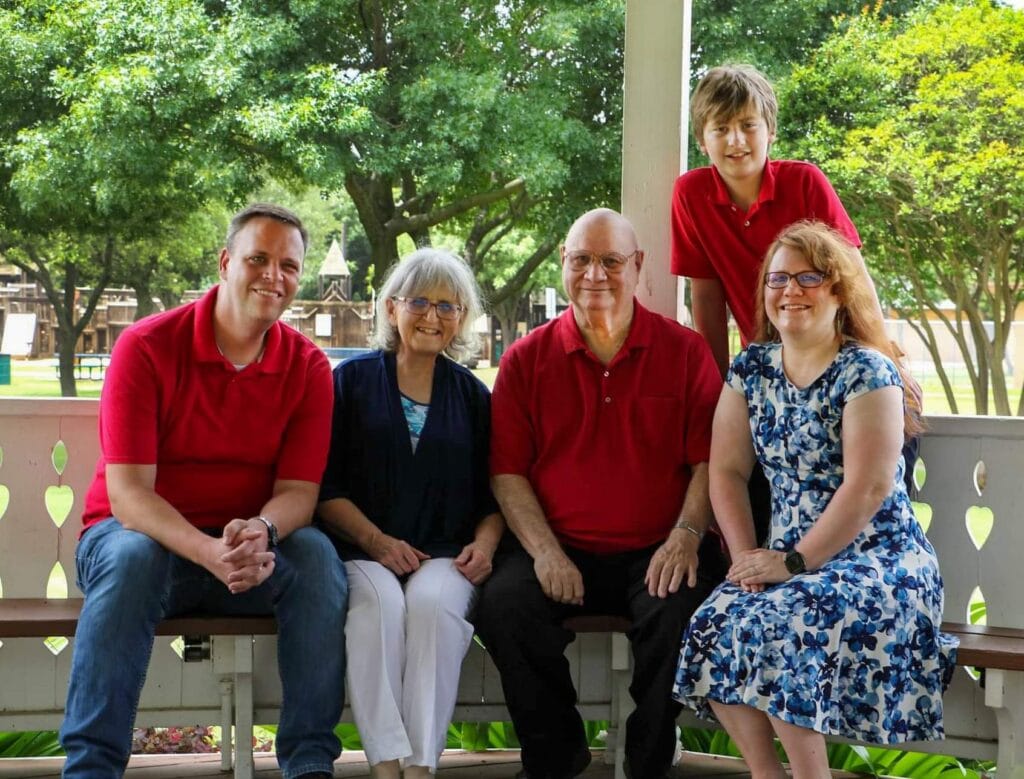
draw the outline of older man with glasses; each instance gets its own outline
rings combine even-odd
[[[523,778],[560,779],[580,773],[591,760],[564,651],[575,636],[561,625],[566,616],[616,613],[628,617],[635,667],[631,692],[637,706],[626,725],[626,769],[632,779],[659,779],[669,773],[675,749],[675,719],[681,709],[670,698],[679,639],[689,618],[723,574],[718,540],[705,535],[711,520],[707,471],[712,416],[722,382],[708,346],[695,332],[643,308],[634,297],[644,256],[629,221],[613,210],[599,209],[583,215],[570,229],[561,252],[563,284],[572,306],[562,316],[514,344],[504,355],[492,397],[491,484],[514,537],[508,537],[481,597],[476,625],[502,676],[506,700],[522,747]]]

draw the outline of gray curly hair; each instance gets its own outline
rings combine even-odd
[[[472,356],[480,347],[479,339],[473,329],[474,322],[483,312],[482,298],[472,272],[463,259],[447,251],[431,248],[422,248],[409,255],[391,267],[379,292],[376,304],[374,333],[370,336],[370,346],[389,352],[397,351],[400,341],[398,329],[389,321],[387,303],[393,296],[418,297],[429,290],[438,287],[448,287],[456,303],[464,307],[457,331],[444,353],[455,361]]]

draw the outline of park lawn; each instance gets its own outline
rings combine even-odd
[[[8,385],[0,385],[0,397],[61,397],[59,382],[55,379],[49,380],[38,378],[19,378],[12,375],[12,383]],[[102,382],[96,381],[78,381],[77,386],[78,397],[99,398]]]
[[[60,384],[56,374],[56,359],[30,360],[11,360],[11,384],[0,385],[0,397],[61,397]],[[76,385],[78,397],[99,397],[103,381],[79,380]]]
[[[0,386],[0,397],[60,397],[60,390],[52,360],[12,361],[12,384]],[[950,407],[939,381],[934,375],[923,375],[920,379],[924,396],[924,406],[926,415],[950,415]],[[955,386],[955,392],[960,414],[974,414],[973,395],[969,386],[965,383]],[[99,398],[102,381],[79,380],[77,384],[78,397]],[[473,370],[483,383],[492,388],[498,371],[496,366]],[[1015,410],[1022,389],[1018,387],[1010,390],[1011,409]],[[990,403],[990,408],[994,408],[994,404]]]

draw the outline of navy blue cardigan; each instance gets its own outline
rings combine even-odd
[[[433,557],[455,557],[473,536],[478,522],[498,509],[489,487],[489,442],[490,426],[489,391],[468,369],[440,355],[435,364],[429,412],[414,454],[398,388],[395,354],[377,351],[344,361],[333,370],[335,398],[330,451],[319,499],[349,498],[383,532],[403,540]],[[343,559],[367,559],[360,548],[331,536]]]

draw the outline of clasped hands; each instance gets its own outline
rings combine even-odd
[[[275,553],[268,548],[268,531],[266,526],[256,518],[245,519],[235,518],[225,526],[219,538],[211,538],[204,559],[204,566],[226,585],[231,593],[240,594],[260,585],[273,573],[275,566]]]

